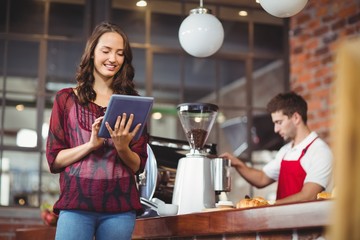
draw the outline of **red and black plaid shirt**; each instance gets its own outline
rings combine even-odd
[[[140,213],[142,209],[136,184],[135,173],[122,162],[110,138],[103,146],[89,154],[79,161],[63,169],[56,171],[53,167],[53,163],[60,150],[76,147],[89,141],[91,134],[91,126],[95,119],[104,114],[104,108],[92,103],[90,103],[84,106],[80,104],[72,88],[66,88],[58,92],[55,99],[50,120],[50,126],[47,144],[46,154],[51,173],[60,173],[60,196],[54,207],[54,212],[58,214],[60,209],[73,209],[100,212],[109,212],[113,213],[134,210]],[[149,137],[145,127],[143,134],[138,141],[131,142],[130,148],[139,155],[141,162],[138,174],[143,171],[147,160],[147,145]]]

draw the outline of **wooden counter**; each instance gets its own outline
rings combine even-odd
[[[303,203],[243,209],[226,210],[174,216],[168,217],[160,217],[144,219],[138,219],[136,223],[133,239],[156,239],[163,238],[200,239],[233,239],[297,239],[295,235],[301,235],[307,239],[315,239],[323,234],[325,229],[330,223],[330,218],[333,201],[328,200],[324,200]]]
[[[278,240],[293,239],[316,239],[323,235],[325,229],[330,223],[330,218],[333,202],[330,200],[324,200],[303,203],[244,209],[225,210],[182,215],[167,217],[160,217],[141,219],[137,219],[133,235],[133,239],[198,239],[246,240],[257,240],[274,239]],[[18,229],[16,233],[17,240],[50,240],[55,233],[55,228],[45,227],[34,229]]]

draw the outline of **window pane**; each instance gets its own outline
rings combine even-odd
[[[284,76],[284,68],[283,61],[279,59],[280,60],[267,60],[256,59],[254,62],[254,70],[252,75],[253,81],[252,85],[253,89],[252,99],[254,107],[265,108],[268,102],[272,97],[281,92],[285,92],[284,85],[284,81],[285,83]]]
[[[175,139],[179,138],[177,134],[179,125],[179,121],[176,109],[176,104],[156,103],[157,99],[154,104],[152,113],[153,112],[151,120],[151,129],[150,134],[153,136],[161,137],[166,138]],[[182,129],[179,130],[182,131]]]
[[[174,103],[178,103],[180,98],[180,94],[179,87],[181,83],[180,61],[180,57],[178,55],[166,54],[154,54],[154,58],[153,61],[154,65],[153,72],[153,95],[157,100],[157,102]]]
[[[224,59],[219,61],[220,67],[220,77],[221,75],[220,84],[220,89],[219,93],[220,99],[220,103],[229,106],[246,107],[246,99],[247,93],[246,88],[245,61],[235,60],[228,60]]]
[[[56,174],[50,173],[49,167],[46,158],[45,154],[43,154],[42,165],[41,178],[41,182],[42,202],[39,204],[46,203],[53,204],[58,200],[59,196],[60,189],[59,182],[59,174]]]
[[[1,163],[2,167],[1,178],[1,205],[8,206],[29,206],[38,207],[39,205],[38,190],[39,192],[39,153],[27,152],[4,151],[2,156]]]
[[[11,96],[13,92],[17,93],[21,92],[26,93],[31,93],[35,94],[37,90],[38,70],[39,46],[38,42],[11,41],[9,41],[8,46],[6,78],[6,88],[8,101],[10,99],[17,99]],[[27,98],[27,96],[18,95],[19,99]],[[2,63],[0,69],[4,66]],[[1,84],[0,88],[4,87]],[[30,98],[32,101],[33,97]]]
[[[77,68],[80,62],[80,60],[84,47],[83,43],[72,42],[54,41],[49,41],[48,47],[47,66],[47,80],[46,89],[52,92],[55,92],[65,87],[75,86],[76,83],[75,76]]]
[[[5,78],[4,73],[4,59],[3,57],[5,53],[5,41],[0,39],[0,90],[3,90],[3,86],[4,76]]]
[[[4,126],[5,130],[4,143],[11,145],[16,145],[16,136],[21,127],[24,126],[32,131],[35,130],[36,113],[32,110],[32,116],[35,117],[30,120],[31,124],[24,123],[28,116],[28,108],[33,109],[35,108],[35,95],[38,85],[37,80],[39,43],[35,42],[10,41],[8,47],[7,69],[6,84],[6,107],[4,116],[5,120]],[[21,112],[14,108],[19,105],[21,111],[21,106],[27,107]]]
[[[59,35],[69,37],[82,37],[84,32],[84,20],[85,6],[83,5],[70,4],[58,3],[51,3],[50,7],[49,24],[49,29],[48,31],[50,35]]]
[[[187,102],[208,102],[210,103],[216,101],[216,100],[213,94],[216,88],[216,83],[215,64],[215,60],[210,58],[195,58],[187,56],[185,60],[185,78],[184,101]]]
[[[37,121],[36,103],[36,99],[34,95],[22,94],[12,94],[11,96],[6,98],[6,105],[4,115],[4,144],[7,145],[22,147],[36,147],[37,145],[36,120]],[[5,95],[8,96],[9,94]]]
[[[246,110],[238,110],[234,109],[222,108],[218,116],[218,120],[219,124],[218,124],[220,139],[218,143],[222,150],[223,151],[228,151],[233,153],[238,157],[246,148],[246,132],[247,126],[243,123],[246,118]]]
[[[145,96],[146,94],[145,88],[146,90],[145,81],[145,74],[146,66],[145,51],[142,49],[132,48],[133,56],[133,61],[132,63],[134,67],[135,71],[134,81],[136,89],[141,94],[139,95]]]
[[[10,32],[14,33],[37,34],[44,34],[44,27],[45,1],[35,0],[10,0]]]
[[[281,54],[284,50],[284,46],[285,46],[283,41],[284,37],[283,26],[276,25],[262,24],[255,24],[254,29],[254,48],[256,53],[263,54]]]
[[[15,100],[19,97],[19,100],[31,100],[32,102],[35,96],[31,96],[30,99],[29,98],[29,96],[25,95],[16,95],[19,93],[30,93],[35,94],[37,90],[38,85],[37,78],[18,77],[16,76],[7,76],[5,82],[6,80],[6,84],[7,98]],[[16,96],[15,98],[13,95],[14,91]]]
[[[8,2],[7,0],[0,0],[0,32],[5,32],[6,28],[5,29],[6,23],[6,13]]]
[[[238,52],[246,52],[249,50],[248,47],[248,26],[246,23],[230,21],[223,21],[224,32],[225,32],[223,45],[222,46],[220,50],[222,52],[229,52],[233,53]]]
[[[10,76],[19,77],[24,76],[28,78],[33,77],[37,78],[38,74],[38,70],[39,48],[39,43],[37,42],[13,41],[9,41],[8,49],[9,51],[7,57],[7,75]],[[21,89],[21,86],[18,87]]]
[[[145,43],[145,12],[143,11],[139,11],[120,9],[113,9],[112,12],[112,21],[120,26],[127,35],[129,38],[130,42]]]
[[[164,46],[180,48],[181,47],[178,38],[178,33],[180,25],[181,25],[182,19],[183,18],[178,15],[174,15],[158,13],[153,13],[152,16],[151,42],[152,44]]]

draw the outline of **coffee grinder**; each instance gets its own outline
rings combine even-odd
[[[218,109],[217,105],[205,103],[184,103],[177,106],[177,109],[181,124],[185,133],[190,146],[190,152],[184,157],[179,160],[177,169],[173,194],[172,203],[178,205],[178,214],[185,214],[195,212],[199,212],[206,208],[215,208],[215,197],[214,182],[212,176],[212,170],[211,159],[207,157],[207,152],[203,149],[217,115]]]

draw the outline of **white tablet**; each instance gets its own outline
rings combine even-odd
[[[111,97],[105,113],[104,118],[101,124],[98,136],[104,138],[110,138],[110,135],[105,125],[107,121],[113,130],[115,123],[118,116],[123,116],[121,115],[126,112],[127,118],[131,115],[129,114],[134,114],[134,119],[132,125],[130,129],[132,131],[138,123],[142,123],[141,127],[134,138],[134,140],[138,140],[142,133],[153,106],[154,99],[153,97],[133,96],[129,95],[113,94]]]

